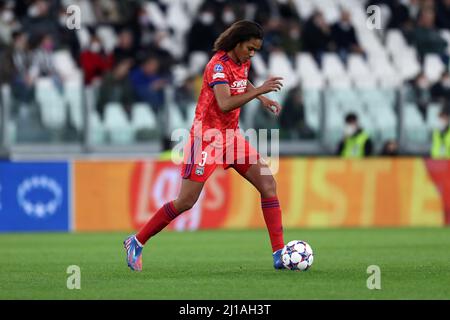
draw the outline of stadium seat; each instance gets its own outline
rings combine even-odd
[[[82,50],[88,48],[90,43],[91,36],[87,28],[85,27],[81,27],[81,28],[76,30],[76,34]]]
[[[395,66],[399,73],[401,80],[406,81],[410,79],[415,77],[421,70],[421,66],[417,54],[416,49],[412,47],[407,47],[409,48],[404,48],[400,51],[393,53],[392,57]]]
[[[330,80],[339,79],[343,77],[347,77],[347,74],[344,66],[341,60],[337,54],[331,53],[324,53],[322,61],[323,65],[322,67],[322,71],[326,79]]]
[[[326,22],[329,24],[332,24],[339,20],[340,16],[340,10],[336,1],[332,0],[321,0],[319,1],[315,1],[314,3],[316,7],[322,11]]]
[[[45,127],[49,129],[56,130],[62,129],[66,126],[67,114],[66,105],[65,101],[61,92],[59,92],[52,78],[39,78],[36,82],[36,89],[35,96],[37,103],[38,103],[42,121],[42,123]]]
[[[386,55],[380,54],[381,55],[376,54],[372,54],[368,56],[368,62],[371,72],[377,79],[380,86],[383,87],[393,88],[398,86],[401,82],[401,79],[391,62],[388,59]]]
[[[65,81],[79,78],[81,76],[79,69],[76,64],[68,50],[57,50],[53,55],[53,60],[56,71],[57,70],[58,74],[62,76]]]
[[[202,74],[205,67],[208,62],[208,56],[206,52],[200,51],[194,51],[190,53],[189,58],[189,70],[190,74],[194,75],[197,74]]]
[[[292,65],[287,56],[284,52],[280,51],[275,51],[270,53],[268,63],[268,74],[271,76],[279,76],[284,77],[282,81],[284,86],[282,91],[287,91],[294,87],[298,84],[298,78],[294,70]]]
[[[80,77],[78,80],[66,81],[64,84],[64,98],[68,106],[69,120],[70,124],[74,126],[77,131],[81,131],[83,128],[83,113],[84,115],[83,106],[83,87],[82,80]]]
[[[320,128],[321,103],[320,90],[308,89],[303,89],[303,99],[305,110],[305,120],[308,126],[317,132]]]
[[[299,78],[301,82],[303,88],[314,89],[320,89],[324,87],[325,81],[321,71],[318,66],[311,54],[307,53],[298,53],[296,56],[295,71]]]
[[[194,102],[188,106],[187,109],[186,123],[189,125],[194,122],[196,108],[197,104],[198,103]]]
[[[435,129],[438,123],[439,119],[439,113],[442,107],[441,104],[437,103],[430,103],[427,108],[426,123],[427,127],[431,130]]]
[[[114,103],[110,102],[105,105],[104,124],[107,131],[108,136],[112,144],[127,144],[133,142],[134,135],[134,131],[128,120],[127,116],[124,110],[122,105],[119,103]]]
[[[401,30],[397,29],[391,29],[386,31],[385,41],[386,49],[387,49],[389,53],[394,54],[408,48],[408,45],[405,38],[404,37]]]
[[[447,44],[447,53],[450,54],[450,30],[445,29],[441,29],[440,31],[440,35],[446,40]]]
[[[142,140],[139,138],[143,136],[148,137],[158,137],[158,129],[157,121],[156,117],[150,105],[146,103],[134,103],[131,108],[131,126],[136,135],[134,140]]]
[[[144,2],[143,7],[148,17],[157,28],[159,30],[167,30],[168,26],[168,22],[165,15],[158,5],[158,3],[156,2]]]
[[[96,34],[99,38],[106,53],[109,53],[113,51],[117,43],[117,36],[114,30],[111,26],[105,25],[104,25],[97,27]]]
[[[404,125],[405,135],[409,141],[413,143],[422,144],[427,143],[428,137],[428,130],[420,113],[416,104],[412,103],[405,103],[403,109],[403,117],[404,115],[403,121]]]
[[[368,65],[361,55],[355,54],[351,54],[348,58],[347,68],[349,77],[351,78],[356,87],[361,88],[368,88],[376,86],[376,78],[372,74],[369,69]]]
[[[105,143],[107,134],[105,127],[97,111],[96,110],[92,110],[89,115],[88,119],[89,123],[88,138],[88,143],[92,145],[100,145]]]
[[[178,105],[174,104],[170,104],[168,105],[168,109],[167,111],[170,116],[168,120],[168,128],[169,132],[170,132],[177,129],[187,129],[191,124],[192,123],[187,124],[180,110]]]
[[[268,70],[267,66],[262,57],[259,53],[256,53],[254,57],[252,59],[252,64],[251,66],[252,68],[255,72],[257,77],[266,78],[268,74]]]
[[[332,148],[336,148],[338,141],[342,138],[344,125],[344,114],[341,110],[340,106],[337,104],[332,104],[328,103],[330,104],[326,104],[326,112],[324,136],[324,143]]]
[[[184,35],[188,32],[191,26],[192,22],[189,14],[184,10],[182,1],[168,1],[167,15],[166,18],[169,27],[179,34]]]
[[[306,20],[311,16],[315,9],[315,5],[313,0],[294,0],[294,3],[296,7],[296,10],[300,17],[304,20]]]
[[[424,63],[424,70],[425,76],[429,79],[431,83],[434,83],[439,80],[441,76],[445,69],[445,66],[443,62],[438,54],[428,54],[425,56]]]

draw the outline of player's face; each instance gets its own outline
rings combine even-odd
[[[262,45],[262,40],[260,39],[253,38],[249,40],[238,44],[235,49],[235,53],[240,63],[244,63],[250,59],[254,56],[256,51],[260,50]]]

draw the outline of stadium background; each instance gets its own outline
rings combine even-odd
[[[27,214],[42,211],[42,230],[55,211],[41,210],[56,194],[35,177],[47,176],[56,181],[63,194],[57,206],[71,230],[115,230],[135,228],[163,203],[175,197],[179,180],[176,167],[161,160],[165,151],[170,149],[170,134],[175,128],[190,128],[203,70],[215,38],[228,25],[240,18],[254,19],[262,24],[266,34],[263,48],[254,59],[252,81],[257,84],[271,73],[285,77],[283,93],[272,94],[285,108],[279,119],[260,109],[257,100],[242,108],[241,129],[280,129],[281,165],[278,176],[280,192],[288,226],[443,225],[448,207],[447,164],[420,159],[428,156],[431,145],[431,133],[437,123],[437,112],[448,103],[448,89],[436,97],[434,87],[448,68],[449,41],[448,8],[445,1],[317,1],[129,1],[125,2],[111,1],[2,1],[2,20],[2,150],[6,160],[1,163],[2,211],[22,218],[26,204],[15,195],[20,184],[34,178],[37,182],[28,191],[32,207]],[[193,212],[197,221],[187,228],[237,226],[261,226],[256,195],[251,191],[240,193],[247,185],[218,171]],[[398,150],[387,159],[353,160],[300,159],[294,156],[334,156],[343,131],[345,113],[356,112],[364,129],[370,134],[375,146],[373,156],[383,157],[383,145],[390,140],[398,142]],[[435,37],[427,42],[417,40],[423,12],[435,12],[434,25],[426,35]],[[74,17],[68,5],[77,5],[80,10],[80,29],[69,29],[70,19]],[[18,224],[6,217],[13,226],[2,223],[1,230],[28,229],[26,220]],[[416,83],[422,75],[428,86],[428,95],[417,93]],[[349,35],[336,32],[340,20],[349,22]],[[378,5],[379,15],[369,21],[369,5]],[[34,160],[64,162],[27,164],[20,162]],[[27,176],[20,169],[22,165],[34,173]],[[243,203],[238,194],[250,195]],[[444,40],[445,46],[431,45]],[[187,224],[188,215],[178,225]],[[397,160],[402,154],[411,158]],[[248,206],[239,211],[238,204]],[[161,80],[161,86],[150,85]],[[11,176],[16,170],[20,177]]]
[[[439,110],[448,104],[450,93],[448,78],[450,46],[450,0],[369,1],[355,0],[176,1],[75,1],[37,0],[33,1],[0,1],[1,106],[0,125],[0,232],[70,231],[81,232],[127,232],[138,229],[161,205],[175,197],[180,183],[179,167],[168,161],[165,152],[171,149],[170,135],[174,129],[190,127],[204,67],[216,36],[234,21],[244,18],[259,21],[266,32],[263,48],[252,61],[251,80],[257,85],[271,74],[284,76],[284,91],[270,95],[285,107],[279,119],[260,108],[256,100],[243,107],[240,122],[241,129],[280,129],[280,160],[276,177],[285,226],[288,230],[351,227],[442,227],[450,223],[450,161],[429,159],[432,130],[437,126]],[[257,192],[235,173],[217,170],[208,182],[195,207],[175,220],[168,228],[175,230],[224,229],[265,229]],[[336,156],[336,147],[343,134],[345,114],[355,112],[374,142],[374,154],[368,159],[342,159]],[[66,11],[70,4],[80,7],[81,29],[67,29],[71,14]],[[369,28],[367,8],[370,4],[380,7],[380,28]],[[342,24],[344,30],[354,30],[356,43],[337,33],[342,10],[347,12],[350,24]],[[386,155],[385,144],[394,140],[399,148]],[[421,16],[424,11],[433,15],[431,26]]]

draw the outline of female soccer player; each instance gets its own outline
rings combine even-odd
[[[167,203],[159,209],[138,233],[127,238],[124,242],[128,265],[133,270],[142,271],[142,250],[147,241],[163,229],[180,214],[192,208],[199,196],[205,183],[219,163],[226,169],[232,167],[258,190],[261,196],[261,204],[272,247],[274,268],[282,270],[281,251],[284,245],[281,211],[276,190],[276,183],[267,166],[260,158],[257,152],[239,132],[238,123],[240,107],[255,98],[259,99],[263,106],[278,115],[281,109],[280,104],[261,95],[280,90],[282,86],[281,77],[271,77],[258,87],[254,87],[247,79],[250,66],[250,60],[262,45],[263,31],[259,24],[250,21],[242,20],[233,24],[218,37],[214,45],[215,54],[206,66],[203,76],[203,82],[188,143],[185,149],[183,165],[181,172],[183,178],[181,188],[177,199]]]

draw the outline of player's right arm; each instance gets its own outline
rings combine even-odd
[[[232,96],[228,83],[222,83],[214,85],[214,91],[215,97],[219,107],[224,113],[229,112],[247,103],[253,99],[263,94],[268,93],[274,91],[278,91],[282,88],[281,77],[272,77],[267,80],[260,86],[255,88],[254,90],[248,91],[242,94]]]

